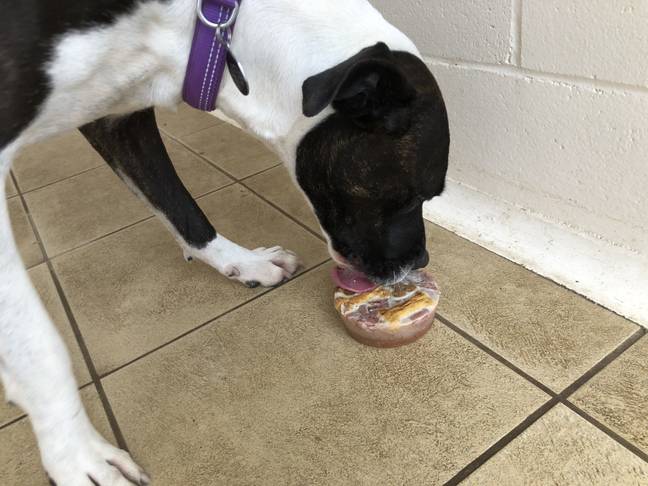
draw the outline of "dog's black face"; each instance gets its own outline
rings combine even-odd
[[[304,114],[313,116],[332,104],[335,112],[305,136],[298,149],[296,171],[298,182],[310,200],[335,252],[354,267],[380,282],[396,279],[404,271],[425,266],[428,260],[422,211],[422,203],[438,195],[443,191],[448,163],[449,133],[446,109],[438,86],[423,61],[410,54],[390,51],[383,43],[364,50],[354,57],[330,70],[310,78],[304,83]]]

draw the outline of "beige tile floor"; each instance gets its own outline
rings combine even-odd
[[[231,283],[201,263],[187,264],[173,239],[142,203],[129,193],[78,134],[65,135],[26,150],[14,166],[7,193],[16,236],[31,277],[69,347],[82,394],[96,425],[108,438],[128,448],[159,485],[397,485],[473,484],[478,485],[648,485],[648,339],[644,330],[565,289],[436,226],[428,224],[431,268],[444,291],[439,318],[430,333],[415,345],[395,350],[375,350],[355,343],[344,332],[331,303],[330,261],[315,218],[277,159],[260,144],[210,116],[182,108],[178,114],[161,113],[159,123],[181,178],[219,231],[248,246],[283,245],[300,253],[305,269],[293,281],[273,290],[250,289]],[[0,485],[46,485],[29,425],[20,410],[1,404],[0,409]]]

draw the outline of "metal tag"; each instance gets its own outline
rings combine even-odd
[[[236,58],[230,49],[227,50],[226,62],[231,76],[235,84],[239,90],[244,96],[248,96],[250,91],[249,88],[249,84],[246,78],[245,73],[241,65]]]

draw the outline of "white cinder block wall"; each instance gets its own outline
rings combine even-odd
[[[640,323],[648,326],[648,0],[371,0],[385,16],[415,40],[437,78],[446,97],[452,128],[452,152],[448,193],[428,205],[426,213],[431,220],[563,284]]]

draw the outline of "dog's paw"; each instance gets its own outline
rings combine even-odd
[[[259,248],[240,255],[238,260],[227,264],[224,268],[222,273],[228,278],[239,281],[247,286],[252,288],[260,286],[269,287],[275,286],[293,277],[299,269],[300,265],[298,258],[294,253],[277,246],[272,248]]]
[[[60,486],[130,486],[134,485],[145,486],[150,484],[150,477],[133,460],[128,453],[112,446],[96,433],[93,430],[86,441],[72,441],[68,438],[61,438],[57,447],[52,450],[43,449],[42,453],[44,465],[47,471],[51,483]]]
[[[229,240],[221,235],[214,239],[203,248],[196,248],[188,246],[183,248],[185,259],[189,261],[196,259],[200,260],[216,269],[226,277],[240,282],[252,288],[260,286],[273,287],[293,277],[300,267],[299,260],[295,254],[278,246],[270,248],[258,248],[254,250],[247,249]]]

